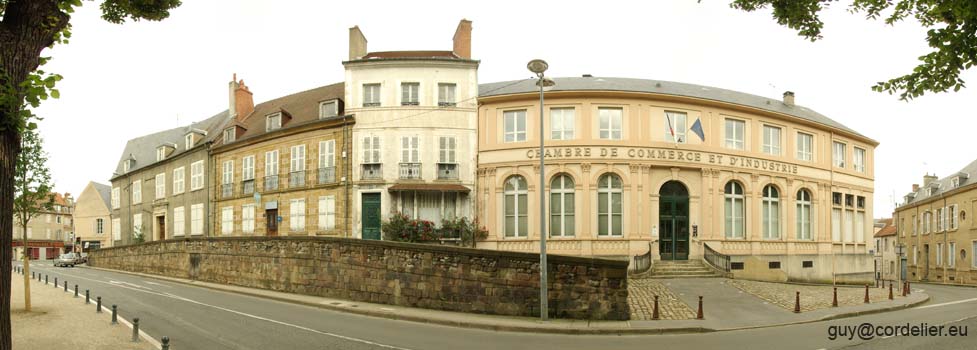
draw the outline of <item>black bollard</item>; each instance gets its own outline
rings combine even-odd
[[[97,302],[96,313],[102,313],[101,302],[101,298],[99,295],[96,299]]]
[[[833,307],[838,307],[837,288],[838,287],[834,287],[833,294],[832,308]]]
[[[654,299],[654,304],[652,320],[659,320],[660,316],[659,311],[659,296],[655,294]]]
[[[891,283],[889,285],[889,300],[893,300],[894,298],[893,291],[893,287]]]
[[[54,287],[57,288],[59,284],[58,281],[58,277],[55,277],[54,283]]]
[[[134,318],[132,324],[133,325],[132,342],[138,342],[139,340],[139,318]]]
[[[163,336],[161,340],[161,350],[169,350],[169,337],[165,336]]]
[[[111,324],[115,325],[115,324],[119,323],[117,321],[117,305],[113,304],[111,308],[112,310]]]
[[[88,289],[86,289],[85,298],[86,298],[85,300],[86,304],[90,304],[90,294]]]
[[[864,303],[870,303],[869,294],[868,284],[867,286],[866,284],[865,288]]]
[[[703,297],[701,296],[699,296],[698,306],[697,319],[704,319],[703,310]]]
[[[74,297],[77,298],[79,297],[78,289],[78,285],[76,283],[74,286]]]
[[[799,291],[797,291],[796,290],[795,301],[794,313],[800,313],[801,311],[800,306]]]
[[[909,295],[911,295],[911,282],[907,281],[906,284],[907,282],[907,290],[906,294]]]
[[[47,285],[49,281],[48,280],[48,275],[45,275],[45,281],[44,279],[45,285]]]
[[[64,281],[64,292],[67,292],[68,290],[68,281]]]

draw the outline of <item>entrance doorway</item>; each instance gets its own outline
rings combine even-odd
[[[162,216],[156,216],[156,223],[157,239],[160,240],[165,240],[166,238],[166,220],[165,216],[161,215]]]
[[[363,193],[362,196],[361,212],[362,238],[364,239],[381,240],[381,217],[381,200],[380,193]]]
[[[924,244],[924,269],[922,275],[922,279],[924,280],[928,280],[930,255],[929,253],[930,251],[928,244]]]
[[[274,209],[267,209],[265,215],[266,220],[266,224],[267,236],[278,236],[278,220],[277,222],[278,214],[278,208]]]
[[[662,186],[660,190],[659,220],[660,238],[659,252],[662,260],[687,260],[689,253],[689,198],[687,188],[678,181],[669,181]]]

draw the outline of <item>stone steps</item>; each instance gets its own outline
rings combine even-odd
[[[687,260],[685,261],[655,261],[649,273],[649,278],[660,278],[664,279],[671,278],[691,278],[714,277],[723,277],[714,270],[707,266],[700,260]]]

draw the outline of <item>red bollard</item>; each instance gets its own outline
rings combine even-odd
[[[698,310],[697,315],[697,319],[704,319],[703,312],[703,297],[699,295]]]
[[[907,293],[906,293],[907,295],[911,295],[911,284],[908,280],[907,283]]]
[[[834,286],[832,307],[838,307],[837,288],[836,286],[835,288]]]
[[[893,292],[893,288],[891,282],[889,285],[889,300],[893,300],[894,299]]]
[[[905,297],[907,292],[907,283],[909,282],[904,281],[902,284],[902,296]]]
[[[801,313],[800,306],[799,291],[796,291],[795,300],[795,304],[794,313]]]
[[[868,286],[867,284],[865,290],[864,303],[870,303],[869,295],[869,291]]]
[[[659,298],[656,294],[654,297],[654,306],[652,319],[655,320],[659,320],[660,316],[659,315]]]

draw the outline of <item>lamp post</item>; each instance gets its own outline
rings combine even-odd
[[[538,186],[540,209],[539,223],[540,249],[540,318],[545,322],[548,318],[548,298],[546,246],[546,235],[545,223],[546,219],[545,200],[545,170],[544,157],[545,153],[544,146],[544,88],[555,86],[555,82],[545,77],[543,73],[547,70],[548,65],[544,60],[538,59],[534,59],[527,64],[527,68],[537,76],[538,80],[536,84],[539,88],[540,95],[539,118],[539,188]]]

